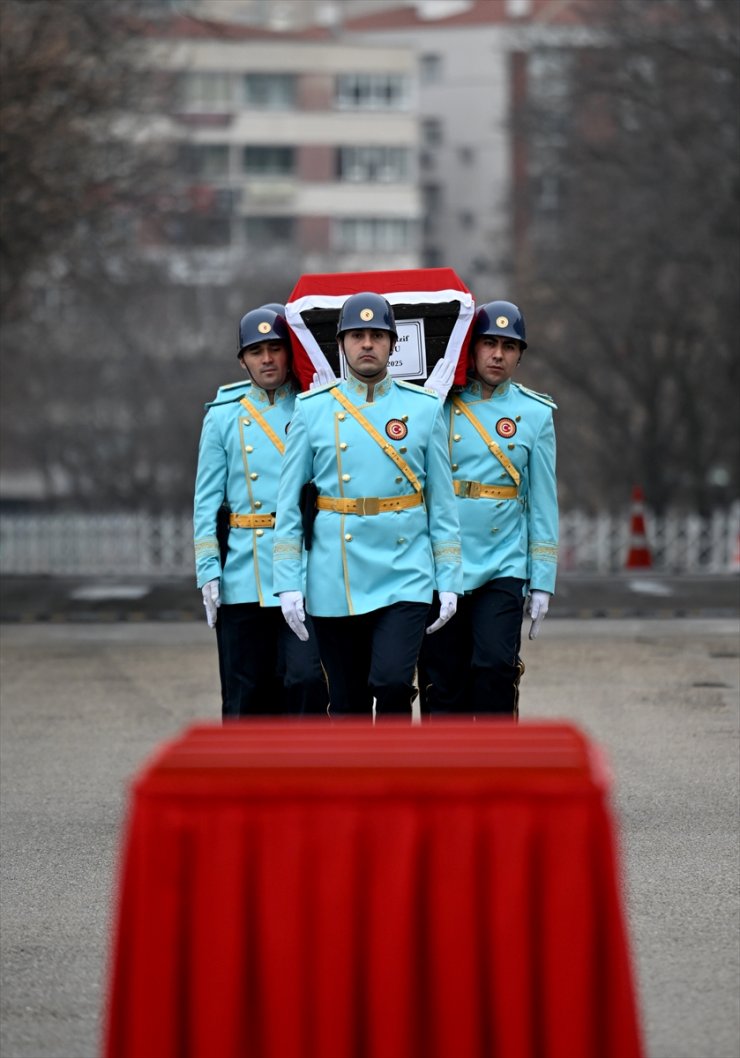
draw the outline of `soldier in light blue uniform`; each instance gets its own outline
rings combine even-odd
[[[305,609],[312,615],[329,683],[330,715],[371,712],[374,697],[377,714],[411,714],[414,670],[434,587],[439,591],[440,613],[432,628],[436,630],[452,617],[463,584],[459,532],[441,404],[435,394],[391,378],[386,367],[397,334],[392,308],[380,294],[368,293],[349,296],[341,310],[337,337],[348,368],[348,377],[301,395],[296,405],[281,476],[274,547],[274,583],[287,621],[299,637],[306,636],[301,561],[304,533],[299,502],[302,485],[312,480],[318,492],[307,572]]]
[[[535,639],[555,588],[558,541],[558,512],[555,465],[556,454],[552,399],[511,381],[526,344],[524,318],[515,304],[498,300],[482,306],[475,319],[471,345],[471,371],[466,386],[453,392],[445,404],[449,453],[461,529],[465,594],[459,602],[457,617],[434,641],[423,644],[419,667],[423,709],[433,714],[518,715],[518,686],[523,667],[519,654],[525,596],[532,621],[529,636]],[[434,370],[426,385],[435,386]]]
[[[250,379],[220,388],[205,417],[200,443],[194,507],[194,529],[197,582],[202,591],[209,626],[217,628],[224,717],[279,713],[326,713],[328,697],[315,643],[299,643],[287,631],[273,590],[272,547],[277,490],[287,431],[294,408],[297,387],[289,373],[290,359],[288,328],[283,318],[270,308],[264,307],[247,312],[240,324],[238,357]],[[226,541],[217,538],[217,521],[224,502],[228,510],[229,531]]]

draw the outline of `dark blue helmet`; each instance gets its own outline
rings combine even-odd
[[[483,304],[477,312],[473,326],[472,339],[487,335],[510,337],[520,342],[522,350],[527,348],[524,316],[516,305],[508,301],[498,300]]]
[[[263,306],[247,313],[241,320],[239,325],[238,346],[238,357],[249,346],[260,342],[276,340],[282,342],[290,349],[287,323],[283,317],[270,308]]]
[[[393,336],[394,343],[397,338],[397,330],[393,311],[388,301],[382,296],[376,293],[369,292],[351,295],[344,303],[340,311],[337,332],[337,338],[341,337],[344,332],[350,330],[371,328],[390,332]]]

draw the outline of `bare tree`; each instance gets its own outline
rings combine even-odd
[[[740,250],[740,139],[737,117],[740,7],[722,0],[623,0],[586,5],[586,14],[601,18],[588,44],[576,49],[531,55],[529,104],[518,116],[517,132],[527,144],[530,182],[519,190],[518,212],[528,220],[520,232],[519,286],[526,292],[530,330],[539,340],[543,378],[560,402],[560,476],[567,505],[590,507],[623,504],[631,484],[642,483],[653,508],[684,505],[704,512],[736,495],[740,486],[740,428],[737,417]]]
[[[170,224],[174,213],[185,245],[198,242],[190,230],[207,228],[212,219],[190,206],[168,146],[137,135],[151,112],[170,113],[174,86],[146,58],[146,4],[125,0],[7,0],[0,4],[2,51],[2,259],[2,414],[0,420],[3,467],[34,472],[43,478],[46,501],[87,508],[181,508],[190,504],[202,407],[220,383],[241,377],[235,354],[237,321],[244,311],[261,301],[287,298],[296,267],[259,272],[256,265],[223,287],[181,285],[171,277],[167,256],[147,254],[147,233]]]
[[[0,111],[3,188],[0,245],[2,252],[2,309],[7,320],[28,312],[29,289],[62,280],[77,263],[81,246],[88,258],[92,248],[100,247],[100,258],[122,241],[128,216],[152,190],[141,176],[152,171],[142,150],[135,151],[112,130],[124,115],[135,115],[154,102],[153,80],[136,60],[136,22],[132,17],[139,8],[130,0],[4,0],[0,8]]]

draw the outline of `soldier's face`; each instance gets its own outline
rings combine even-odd
[[[521,357],[520,343],[515,339],[503,336],[481,336],[475,342],[473,352],[474,375],[484,386],[492,391],[499,385],[511,378]]]
[[[278,388],[285,382],[288,371],[288,351],[281,341],[270,340],[248,346],[242,353],[240,358],[243,366],[247,371],[254,384],[269,392]]]
[[[392,337],[389,331],[367,328],[347,331],[343,336],[343,348],[349,371],[353,376],[367,384],[371,384],[385,377],[391,349]]]

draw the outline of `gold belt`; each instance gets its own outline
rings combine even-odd
[[[317,496],[316,507],[321,510],[330,510],[345,514],[374,515],[384,512],[411,508],[423,504],[422,493],[416,492],[393,497],[384,498],[378,497],[350,498],[338,498],[321,495]]]
[[[500,499],[515,499],[519,492],[516,486],[502,486],[486,485],[476,481],[454,479],[453,483],[455,494],[460,497],[475,499],[479,498]]]
[[[231,527],[246,528],[273,528],[275,524],[275,514],[240,514],[230,513],[229,518],[229,524]]]

